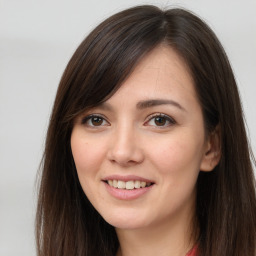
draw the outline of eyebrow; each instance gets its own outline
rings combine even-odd
[[[177,102],[172,100],[162,99],[151,99],[149,100],[141,101],[136,104],[136,107],[139,109],[143,109],[152,107],[162,105],[171,105],[176,107],[180,109],[181,110],[186,111],[184,107],[183,107]]]
[[[185,111],[187,110],[183,107],[177,102],[172,100],[162,99],[150,99],[148,100],[140,101],[136,104],[136,108],[141,110],[144,109],[157,106],[164,105],[171,105],[176,107],[180,109],[181,110]],[[96,107],[105,110],[111,111],[113,110],[112,106],[108,103],[106,102],[104,102],[100,104]]]

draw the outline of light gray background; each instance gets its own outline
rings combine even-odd
[[[37,169],[41,158],[48,120],[59,80],[66,65],[74,50],[90,30],[101,21],[110,15],[124,8],[139,4],[150,3],[165,7],[170,5],[186,7],[194,11],[208,22],[222,42],[231,61],[240,89],[254,152],[256,147],[256,105],[255,101],[256,87],[256,0],[237,1],[233,0],[222,0],[208,1],[204,0],[160,1],[110,0],[106,1],[66,0],[0,0],[0,256],[30,256],[35,255],[34,233],[34,218],[36,201],[35,180]]]

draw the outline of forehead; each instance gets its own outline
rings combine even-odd
[[[133,95],[133,100],[137,97],[148,99],[155,98],[163,98],[168,99],[170,96],[182,101],[186,99],[188,101],[192,100],[197,101],[196,93],[194,87],[194,83],[188,67],[181,57],[170,47],[165,45],[160,45],[154,49],[141,59],[130,76],[127,78],[118,90],[110,99],[114,99],[117,97],[123,97],[123,101],[127,100],[128,95]]]

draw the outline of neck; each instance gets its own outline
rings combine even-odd
[[[151,256],[155,255],[162,256],[168,256],[172,255],[179,256],[185,256],[190,249],[192,248],[196,241],[196,236],[193,231],[194,229],[193,224],[194,222],[192,218],[178,218],[174,220],[166,220],[153,226],[148,227],[144,227],[140,229],[125,230],[121,229],[116,229],[116,230],[120,244],[120,247],[117,256],[125,256],[144,255]]]

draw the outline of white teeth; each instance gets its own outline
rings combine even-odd
[[[127,183],[126,181],[125,187],[126,185],[126,189],[134,189],[134,181],[129,181]]]
[[[123,181],[118,180],[117,187],[120,189],[124,189],[126,186],[125,182]]]
[[[137,180],[133,183],[135,183],[135,188],[140,188],[140,181]]]
[[[117,188],[118,187],[117,182],[118,184],[117,180],[113,180],[113,187]]]
[[[151,182],[139,181],[138,180],[134,181],[127,181],[127,182],[119,180],[108,180],[107,183],[112,187],[120,189],[125,189],[130,190],[135,189],[148,187],[149,186],[153,184]]]
[[[146,181],[145,183],[144,181],[140,183],[140,185],[142,188],[146,187]]]

